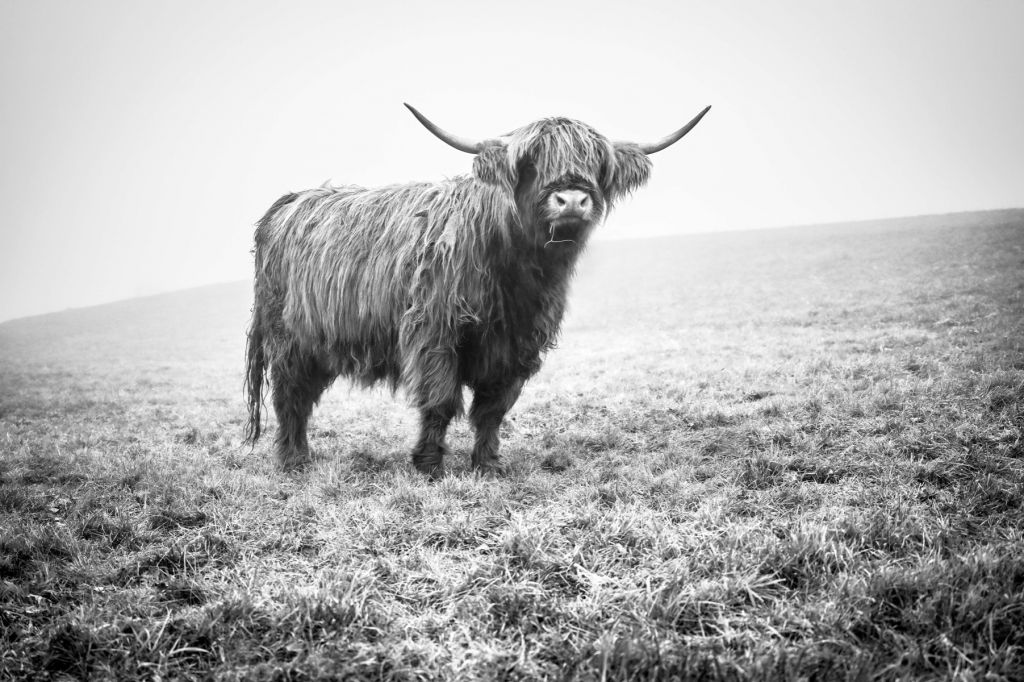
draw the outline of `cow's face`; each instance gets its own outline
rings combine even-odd
[[[482,182],[500,187],[514,198],[522,225],[534,239],[548,245],[569,245],[582,243],[593,227],[602,220],[615,199],[645,183],[650,173],[650,162],[637,146],[627,143],[613,143],[586,124],[564,118],[554,118],[538,121],[497,139],[484,142],[474,161],[474,174]]]
[[[495,139],[476,141],[448,133],[407,104],[411,112],[428,130],[454,148],[475,155],[473,169],[475,177],[483,183],[500,188],[516,207],[520,223],[534,239],[547,244],[579,244],[619,197],[642,186],[649,177],[651,166],[648,156],[672,145],[684,136],[700,121],[710,108],[706,108],[683,127],[655,143],[643,144],[610,141],[586,124],[566,118],[542,119]]]

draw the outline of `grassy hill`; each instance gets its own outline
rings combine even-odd
[[[469,431],[463,422],[452,429],[448,478],[432,485],[410,469],[416,417],[399,395],[334,386],[314,414],[310,437],[317,459],[309,471],[289,476],[276,470],[266,440],[253,451],[241,446],[243,345],[251,298],[249,282],[227,284],[0,323],[0,677],[74,677],[271,679],[362,678],[662,678],[676,675],[734,679],[965,677],[1024,678],[1024,210],[1011,210],[836,225],[595,243],[581,263],[562,340],[503,425],[504,480],[479,480],[468,471]]]

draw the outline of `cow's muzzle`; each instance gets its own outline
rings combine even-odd
[[[577,216],[565,216],[550,221],[548,230],[547,239],[547,243],[568,243],[578,241],[588,227],[589,222]]]

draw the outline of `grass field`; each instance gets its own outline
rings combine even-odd
[[[482,480],[469,472],[470,433],[463,421],[452,430],[448,477],[432,485],[408,463],[417,419],[400,396],[335,386],[315,413],[310,436],[316,463],[301,475],[276,471],[267,438],[252,451],[242,445],[242,364],[250,285],[237,283],[0,324],[0,678],[259,679],[870,679],[1024,680],[1024,210],[595,244],[581,266],[562,340],[503,425],[506,478]]]

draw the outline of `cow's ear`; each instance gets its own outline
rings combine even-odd
[[[515,170],[510,161],[507,146],[500,142],[490,142],[485,144],[482,150],[476,154],[473,164],[474,175],[481,181],[487,184],[500,186],[511,191],[515,185]]]
[[[615,160],[614,167],[609,169],[605,181],[608,187],[606,191],[614,199],[640,188],[648,181],[652,166],[648,157],[636,144],[625,142],[615,142],[614,147]]]

